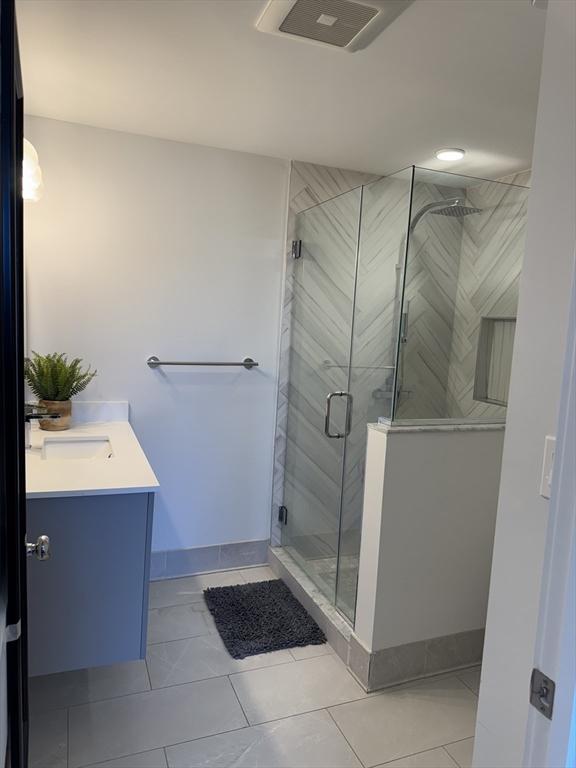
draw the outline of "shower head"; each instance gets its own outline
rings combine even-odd
[[[462,205],[463,201],[459,198],[452,198],[430,203],[422,207],[414,216],[410,225],[410,232],[413,232],[421,218],[427,213],[431,213],[437,215],[456,217],[460,218],[472,214],[481,212],[481,209]]]
[[[429,212],[435,215],[439,215],[457,217],[463,217],[471,214],[480,213],[482,209],[461,205],[458,200],[457,203],[433,210]]]

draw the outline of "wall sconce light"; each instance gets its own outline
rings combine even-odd
[[[22,196],[24,200],[37,201],[40,199],[43,190],[42,173],[39,163],[38,155],[34,147],[28,140],[24,139],[23,144],[22,192]]]

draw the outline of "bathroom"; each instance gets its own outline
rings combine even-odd
[[[188,768],[199,766],[317,768],[553,766],[525,744],[541,744],[528,700],[546,553],[544,547],[554,448],[560,442],[560,381],[569,328],[573,189],[573,135],[557,126],[573,124],[573,47],[571,2],[518,0],[361,0],[15,0],[24,100],[22,339],[27,423],[23,433],[26,482],[27,606],[20,618],[28,654],[6,666],[8,701],[17,665],[25,682],[19,717],[30,742],[18,752],[8,717],[8,765],[36,768]],[[55,353],[78,359],[85,377],[77,393],[51,396],[41,369]],[[339,23],[357,5],[365,15],[365,31],[353,34]],[[253,602],[220,609],[219,600],[242,594]],[[528,524],[513,510],[523,493]],[[279,613],[290,615],[290,630],[274,626]],[[72,399],[71,420],[59,406]]]

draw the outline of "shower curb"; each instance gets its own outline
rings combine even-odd
[[[457,671],[481,664],[484,639],[484,628],[430,639],[370,652],[355,634],[352,627],[322,593],[304,571],[282,547],[269,546],[268,561],[276,576],[282,579],[324,632],[328,641],[353,676],[365,691],[369,693],[402,684]]]
[[[353,634],[352,627],[320,591],[314,583],[283,548],[270,546],[268,550],[268,561],[271,568],[278,577],[282,578],[291,591],[304,607],[324,632],[329,643],[344,663],[348,666],[349,662],[350,641]]]

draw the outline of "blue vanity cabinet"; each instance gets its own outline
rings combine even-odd
[[[145,657],[148,610],[148,590],[154,493],[138,493],[29,499],[27,503],[28,523],[28,541],[34,541],[40,534],[48,534],[51,542],[51,558],[45,561],[28,558],[29,672],[31,676],[116,663]]]

